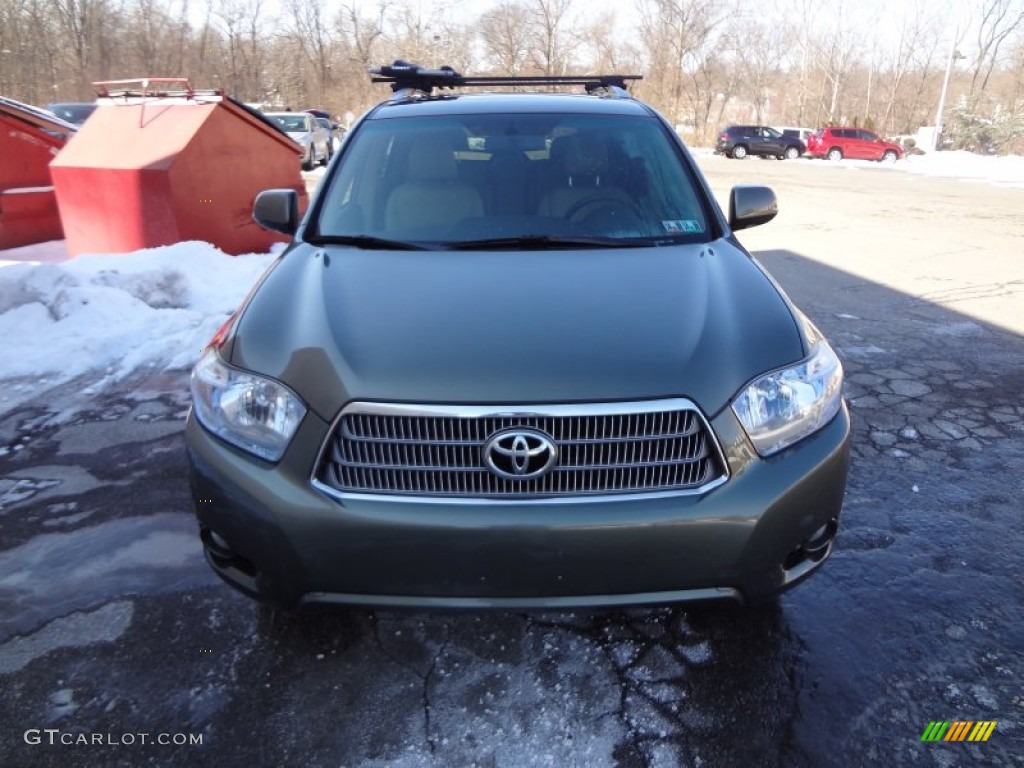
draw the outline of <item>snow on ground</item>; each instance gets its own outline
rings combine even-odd
[[[835,163],[823,160],[804,158],[798,162],[812,162],[818,165],[855,170],[867,168],[874,169],[887,169],[928,176],[950,178],[1024,188],[1024,156],[1015,155],[1003,156],[983,156],[964,151],[943,151],[909,156],[890,164],[871,161],[845,159]],[[710,148],[690,148],[696,157],[713,154]]]
[[[198,357],[200,350],[237,306],[283,246],[276,246],[271,253],[232,257],[204,242],[186,242],[117,255],[85,255],[56,264],[64,243],[48,243],[0,252],[0,332],[5,352],[0,358],[0,382],[34,377],[51,386],[94,371],[104,375],[106,381],[116,381],[139,369],[188,368]],[[0,388],[0,411],[18,398]]]
[[[57,240],[4,250],[0,250],[0,268],[25,261],[36,262],[50,262],[55,263],[65,261],[69,258],[65,240]]]
[[[896,163],[895,167],[913,173],[934,176],[950,177],[1024,188],[1024,156],[982,156],[963,151],[944,151],[920,155],[912,155]]]

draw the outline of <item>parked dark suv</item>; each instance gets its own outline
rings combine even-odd
[[[835,161],[845,158],[892,162],[902,157],[905,150],[898,144],[882,139],[871,131],[855,128],[832,127],[823,129],[809,137],[807,149],[808,154],[813,157],[822,157]]]
[[[756,601],[771,597],[813,572],[830,554],[844,496],[850,421],[842,396],[842,368],[830,345],[733,235],[776,216],[776,197],[766,186],[734,187],[726,218],[673,127],[652,108],[628,96],[625,76],[538,79],[478,78],[396,64],[377,75],[397,91],[355,123],[301,222],[294,190],[263,191],[254,204],[257,222],[294,237],[241,307],[211,341],[194,369],[187,440],[192,490],[207,560],[219,576],[249,595],[288,606],[316,603],[433,608],[557,608],[717,599]],[[472,86],[497,87],[583,84],[588,93],[465,93]]]
[[[774,128],[767,126],[745,125],[734,125],[723,129],[718,136],[715,152],[736,159],[742,159],[749,155],[753,155],[783,159],[794,159],[800,157],[806,149],[805,143],[795,136],[787,136]]]

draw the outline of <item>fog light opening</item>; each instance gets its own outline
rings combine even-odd
[[[219,568],[234,568],[251,577],[256,577],[257,570],[252,562],[233,551],[227,541],[217,533],[208,527],[202,527],[200,537],[210,557]]]
[[[783,563],[783,569],[788,572],[806,561],[819,562],[825,558],[838,529],[837,520],[833,518],[817,530],[804,542],[787,555]]]
[[[833,518],[820,528],[802,545],[802,549],[810,555],[814,555],[825,551],[834,538],[837,532],[837,520]]]
[[[213,556],[221,560],[230,561],[234,555],[227,541],[214,531],[208,528],[204,528],[202,534],[202,539]]]

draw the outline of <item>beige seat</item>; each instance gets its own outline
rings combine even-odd
[[[554,167],[555,185],[541,197],[538,209],[539,215],[580,219],[599,209],[598,200],[609,204],[620,203],[632,209],[634,201],[612,181],[613,166],[609,151],[608,138],[595,134],[579,134],[559,138],[553,141],[550,150],[550,161]]]
[[[406,182],[396,187],[389,197],[385,210],[385,227],[388,232],[409,232],[442,230],[464,219],[483,215],[482,197],[474,187],[459,180],[455,152],[460,143],[458,137],[426,136],[411,147],[407,162]]]

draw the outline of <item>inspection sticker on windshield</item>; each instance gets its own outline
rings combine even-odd
[[[702,231],[702,227],[699,221],[693,220],[663,220],[662,224],[666,232],[675,232],[698,233]]]

